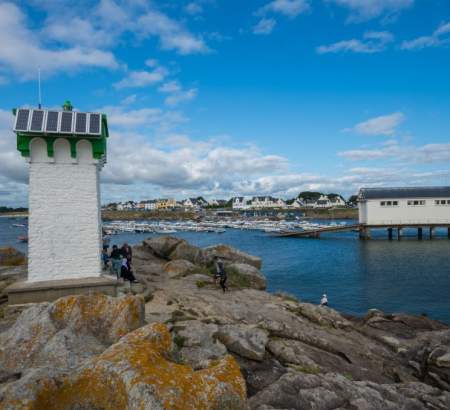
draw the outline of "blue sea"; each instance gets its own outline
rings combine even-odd
[[[403,239],[388,241],[386,231],[373,231],[372,240],[360,241],[356,232],[323,234],[320,239],[276,238],[262,232],[234,230],[229,229],[224,234],[181,232],[174,235],[185,239],[196,246],[203,247],[219,243],[225,243],[244,251],[261,257],[263,261],[263,272],[268,280],[268,290],[272,292],[281,291],[290,293],[305,301],[318,303],[322,294],[327,293],[331,307],[346,313],[356,315],[364,315],[368,309],[377,308],[390,313],[426,314],[430,317],[450,323],[450,241],[446,235],[446,230],[437,231],[437,237],[431,241],[425,235],[422,241],[417,240],[416,230],[405,230]],[[12,223],[23,223],[24,220],[14,220],[7,218],[0,218],[0,246],[13,246],[26,252],[26,244],[17,242],[17,237],[25,232],[23,228],[12,227]],[[149,234],[121,234],[112,237],[111,244],[127,241],[131,244],[135,244],[150,236]]]

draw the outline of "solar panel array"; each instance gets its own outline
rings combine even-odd
[[[101,136],[102,128],[101,114],[97,113],[86,113],[67,111],[61,111],[34,109],[19,108],[16,113],[16,118],[14,128],[14,132],[29,133],[59,134],[74,135],[82,135]]]

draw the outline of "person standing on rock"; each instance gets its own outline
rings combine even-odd
[[[128,259],[124,257],[122,260],[121,273],[121,277],[125,280],[127,280],[131,283],[138,283],[132,271],[131,265],[129,259]]]
[[[320,306],[328,306],[328,301],[327,296],[328,295],[324,294],[323,295],[320,302]]]
[[[224,293],[228,289],[226,285],[227,277],[223,262],[220,258],[216,257],[215,260],[216,258],[215,264],[216,268],[215,283],[217,283],[217,279],[220,279],[220,285]]]
[[[118,280],[120,278],[122,261],[122,254],[120,249],[118,249],[117,245],[113,245],[110,257],[111,259],[111,267],[112,273],[116,275]]]
[[[132,258],[132,248],[127,244],[129,243],[125,242],[122,247],[121,250],[122,256],[131,262]]]

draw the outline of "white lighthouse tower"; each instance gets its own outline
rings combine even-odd
[[[108,134],[107,118],[105,114],[73,111],[71,103],[67,100],[62,110],[52,110],[21,108],[14,110],[15,117],[14,130],[17,136],[17,148],[29,163],[29,218],[28,281],[8,288],[10,303],[46,300],[73,293],[86,293],[98,290],[111,294],[115,292],[115,281],[102,277],[101,252],[102,237],[100,207],[99,173],[106,160],[106,149]]]

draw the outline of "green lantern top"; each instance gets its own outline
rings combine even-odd
[[[96,159],[105,159],[106,155],[106,140],[109,136],[106,114],[72,111],[73,107],[70,101],[67,100],[62,107],[63,111],[55,110],[36,109],[24,108],[14,109],[13,114],[15,115],[14,130],[17,136],[17,148],[21,152],[22,156],[29,157],[30,153],[30,143],[33,138],[40,137],[46,140],[48,153],[49,157],[53,157],[53,144],[56,139],[61,137],[69,140],[71,148],[71,156],[76,159],[76,143],[81,140],[85,139],[91,142],[93,149],[93,157]]]

